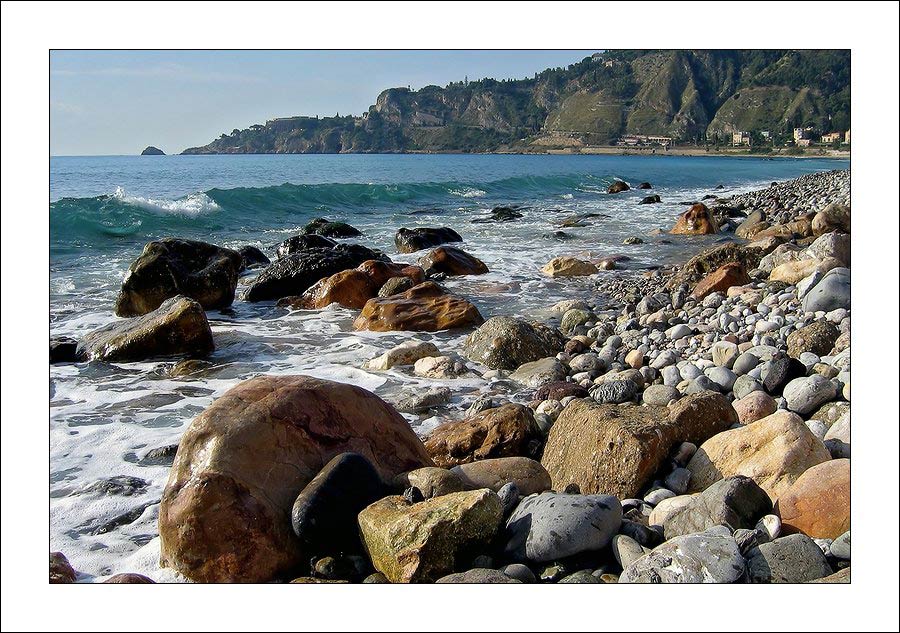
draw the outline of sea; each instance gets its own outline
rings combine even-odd
[[[491,270],[487,275],[449,279],[444,285],[473,302],[485,318],[502,315],[548,320],[552,304],[562,299],[597,299],[595,278],[549,279],[539,269],[559,254],[587,258],[619,254],[630,256],[627,268],[640,269],[675,263],[723,236],[691,238],[653,234],[656,229],[668,230],[687,204],[709,194],[729,196],[809,173],[850,167],[847,160],[796,158],[575,155],[175,155],[60,157],[50,158],[50,335],[78,337],[114,321],[113,305],[126,270],[148,241],[169,236],[201,240],[228,247],[257,246],[273,259],[276,246],[317,216],[347,222],[361,230],[364,236],[347,240],[382,250],[395,261],[413,263],[425,253],[397,254],[393,236],[400,227],[449,226],[463,236],[461,247],[483,260]],[[410,338],[433,341],[442,352],[458,351],[468,332],[376,333],[353,331],[354,311],[335,306],[316,311],[292,311],[267,303],[247,303],[237,299],[230,310],[208,312],[216,347],[209,359],[215,365],[200,375],[172,379],[168,373],[176,358],[130,363],[63,364],[50,366],[50,548],[64,553],[87,582],[121,572],[139,572],[158,580],[180,580],[158,566],[157,511],[169,468],[138,463],[147,450],[177,443],[190,420],[230,387],[258,374],[305,374],[359,385],[387,399],[436,386],[451,386],[454,398],[440,413],[405,417],[421,436],[445,421],[459,417],[485,389],[504,390],[476,373],[446,381],[418,378],[405,366],[382,372],[363,370],[363,362]],[[501,224],[476,222],[498,206],[518,205],[522,218]],[[605,190],[616,178],[630,183],[632,190],[611,196]],[[568,218],[587,215],[578,226],[561,228]],[[660,195],[660,204],[638,204],[645,195]],[[641,236],[645,244],[622,245],[629,236]],[[239,281],[238,294],[255,273],[251,270]],[[118,486],[97,484],[114,477]],[[645,180],[653,189],[636,189]]]

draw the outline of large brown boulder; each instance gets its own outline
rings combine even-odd
[[[482,324],[483,318],[475,306],[465,299],[450,293],[434,282],[424,282],[400,294],[370,299],[365,305],[354,323],[355,330],[388,331],[435,331],[459,328]]]
[[[482,459],[522,455],[529,440],[535,435],[536,425],[532,412],[529,408],[519,404],[509,403],[499,407],[490,409],[466,419],[448,422],[436,428],[425,442],[425,447],[437,466],[446,468]]]
[[[792,221],[782,224],[778,224],[765,228],[754,235],[753,238],[757,240],[769,237],[775,237],[787,240],[796,239],[800,239],[812,235],[812,218],[802,217]]]
[[[598,272],[598,267],[589,261],[583,260],[568,256],[560,256],[552,259],[541,269],[543,273],[551,277],[564,277],[587,276],[592,275]]]
[[[744,475],[751,478],[775,500],[782,494],[808,469],[831,458],[829,451],[811,431],[799,416],[784,409],[767,417],[744,426],[717,434],[703,443],[687,465],[687,469],[691,471],[690,491],[700,492],[722,478],[737,475]]]
[[[670,423],[679,429],[684,438],[682,441],[697,443],[709,438],[739,422],[739,417],[731,403],[724,395],[711,391],[703,391],[698,393],[688,395],[676,400],[668,406]]]
[[[467,564],[475,552],[488,546],[498,530],[502,516],[501,501],[495,492],[485,489],[447,494],[412,504],[400,496],[389,496],[374,503],[359,513],[358,522],[363,542],[374,567],[392,583],[433,582]]]
[[[425,275],[424,271],[420,266],[401,264],[379,260],[366,260],[359,265],[356,270],[364,273],[371,278],[374,284],[379,288],[385,284],[389,279],[396,277],[408,277],[415,285],[425,281]]]
[[[424,279],[424,273],[419,266],[410,266],[377,260],[366,260],[355,269],[345,270],[320,280],[299,297],[289,297],[279,300],[278,305],[301,309],[320,309],[335,303],[350,309],[361,309],[369,299],[374,298],[387,280],[394,277],[407,277],[414,283],[421,283]]]
[[[731,286],[743,286],[751,281],[745,269],[741,264],[732,262],[722,266],[706,276],[695,286],[692,292],[692,296],[697,299],[702,299],[714,292],[726,292]]]
[[[157,309],[164,301],[177,295],[182,295],[192,298],[206,309],[221,309],[229,306],[233,303],[239,271],[243,268],[243,258],[238,252],[203,242],[172,238],[166,238],[146,244],[141,254],[130,266],[116,301],[115,314],[122,317],[131,317],[143,315]]]
[[[432,464],[424,447],[401,415],[374,394],[355,386],[304,376],[261,376],[242,382],[227,392],[197,417],[183,435],[161,500],[159,522],[162,563],[199,582],[266,582],[309,562],[292,530],[290,514],[297,495],[335,455],[351,451],[367,458],[386,482],[405,471]]]
[[[851,214],[850,207],[835,203],[831,203],[815,215],[812,221],[811,226],[812,233],[817,236],[836,230],[847,233],[851,233]]]
[[[690,207],[690,209],[679,216],[674,227],[670,232],[671,234],[686,235],[699,235],[716,234],[719,230],[717,222],[708,208],[703,203],[697,203]]]
[[[695,408],[690,406],[670,410],[663,406],[601,405],[586,399],[569,402],[551,428],[541,462],[551,475],[554,489],[562,490],[569,484],[577,484],[583,494],[611,494],[621,498],[635,497],[662,465],[676,443],[686,442],[701,443],[712,435],[728,428],[737,415],[723,407],[720,415],[704,415],[720,409],[715,403],[704,401]]]
[[[419,260],[419,264],[425,271],[426,275],[441,273],[451,276],[470,275],[480,275],[489,272],[487,267],[481,260],[458,248],[449,246],[442,246],[433,250]]]
[[[615,180],[612,184],[608,186],[607,193],[614,194],[626,191],[630,189],[629,185],[625,182],[620,180]]]
[[[776,510],[781,518],[783,529],[786,534],[801,532],[813,538],[834,539],[850,529],[851,518],[850,513],[850,459],[836,459],[821,463],[810,468],[805,472],[780,496],[776,505]]]
[[[522,496],[544,492],[551,489],[552,483],[550,475],[540,463],[527,457],[518,456],[479,460],[453,467],[450,472],[456,475],[463,485],[468,489],[488,488],[498,493],[505,484],[514,483]]]
[[[156,310],[144,315],[108,325],[87,335],[79,343],[75,354],[79,359],[113,361],[137,361],[159,356],[184,355],[193,357],[206,355],[214,349],[212,334],[204,311],[200,303],[183,296],[176,296],[165,301]]]

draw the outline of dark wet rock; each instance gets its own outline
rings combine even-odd
[[[334,456],[300,492],[292,506],[291,519],[294,532],[308,552],[342,552],[359,550],[360,546],[356,517],[365,507],[389,493],[371,462],[360,454],[348,452]]]
[[[73,568],[64,554],[60,552],[50,552],[49,584],[61,584],[74,583],[78,573]]]
[[[165,301],[178,295],[186,296],[196,301],[205,309],[220,309],[229,307],[234,299],[238,275],[243,263],[242,256],[235,251],[203,242],[172,238],[167,238],[146,244],[139,258],[131,264],[122,285],[116,301],[115,314],[122,317],[132,317],[147,314],[159,308]]]
[[[651,189],[652,185],[648,182],[643,182],[639,184],[638,189]]]
[[[659,195],[650,195],[652,196],[647,196],[642,199],[638,204],[650,204],[661,203],[661,199]]]
[[[462,297],[450,293],[432,280],[419,284],[401,293],[385,297],[378,297],[368,300],[354,323],[354,329],[376,331],[436,331],[468,327],[483,323],[483,318],[474,305]]]
[[[383,255],[357,244],[340,244],[332,248],[313,248],[291,254],[272,263],[257,276],[244,293],[244,299],[251,302],[273,300],[294,295],[300,295],[321,279],[345,270],[355,268],[367,260],[386,259]]]
[[[113,323],[87,335],[79,343],[77,355],[91,360],[120,361],[137,361],[149,358],[176,355],[195,357],[204,356],[214,349],[212,334],[204,311],[200,303],[183,296],[177,296],[166,300],[155,310],[145,315]]]
[[[319,235],[330,238],[345,238],[361,236],[363,234],[357,229],[347,223],[331,221],[324,218],[316,218],[308,223],[304,228],[304,233]]]
[[[121,475],[95,481],[72,494],[89,494],[117,496],[130,496],[144,493],[149,483],[143,479],[131,476]]]
[[[412,229],[400,228],[395,235],[395,244],[399,253],[410,253],[452,242],[461,242],[462,238],[457,232],[448,227],[433,228],[429,227],[417,227]]]
[[[454,583],[497,584],[518,584],[523,582],[506,574],[499,570],[479,568],[475,568],[464,572],[451,574],[440,578],[435,582],[443,584]]]
[[[587,390],[576,383],[563,381],[549,383],[539,387],[535,393],[534,400],[541,401],[550,399],[555,400],[561,400],[566,397],[573,396],[577,398],[583,398],[589,395]]]
[[[412,279],[405,276],[391,277],[378,291],[378,297],[384,298],[400,294],[410,289],[415,285]]]
[[[803,534],[792,534],[761,545],[748,553],[747,564],[751,583],[802,583],[819,579],[831,574],[832,570],[821,548],[809,537]]]
[[[121,527],[135,522],[141,517],[148,507],[160,502],[157,500],[142,504],[133,509],[119,515],[110,520],[103,523],[93,529],[90,534],[94,536],[109,533]]]
[[[489,216],[472,220],[473,223],[488,223],[512,221],[523,217],[523,215],[517,206],[499,206],[493,208]]]
[[[337,245],[337,242],[329,238],[315,234],[301,234],[287,239],[278,246],[276,252],[276,257],[280,259],[289,255],[305,251],[316,248],[323,248],[330,249]]]
[[[591,392],[591,396],[598,404],[619,404],[631,401],[635,399],[639,391],[638,385],[630,380],[612,380],[603,382],[595,386]]]
[[[78,341],[69,337],[50,337],[50,364],[70,362],[76,362],[80,360],[77,351],[78,345]]]
[[[246,270],[265,266],[269,264],[271,260],[258,248],[251,245],[246,245],[237,249],[237,253],[242,257],[242,264],[240,270]]]
[[[448,276],[473,275],[480,275],[489,272],[487,266],[478,258],[458,248],[450,246],[440,246],[419,259],[419,264],[424,270],[427,276],[442,273]]]
[[[607,189],[607,193],[614,194],[626,191],[630,189],[629,185],[623,181],[619,180],[615,180]]]
[[[155,448],[150,450],[142,457],[138,460],[138,464],[144,466],[169,466],[173,463],[178,447],[178,443]]]

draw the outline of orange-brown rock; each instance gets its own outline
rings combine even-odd
[[[727,292],[728,288],[735,286],[740,286],[750,283],[750,279],[744,267],[740,263],[733,262],[724,265],[709,274],[697,283],[692,292],[692,296],[697,299],[702,299],[714,292]]]
[[[449,276],[472,275],[480,275],[489,272],[487,267],[481,260],[458,248],[450,246],[441,246],[431,251],[419,260],[419,263],[424,270],[426,274],[443,273]]]
[[[834,459],[814,466],[805,471],[778,500],[776,507],[785,533],[801,532],[813,538],[834,539],[850,529],[850,459]]]
[[[709,209],[703,203],[698,203],[691,206],[689,210],[680,215],[674,227],[671,231],[672,234],[687,235],[705,235],[718,233],[718,225]]]
[[[484,320],[475,306],[465,299],[447,292],[435,282],[424,282],[402,293],[387,297],[370,299],[365,305],[354,323],[354,328],[358,330],[385,331],[434,331],[458,328],[481,324]]]
[[[422,283],[425,279],[425,275],[424,271],[421,267],[413,265],[407,265],[377,260],[367,260],[358,266],[356,270],[363,272],[370,277],[375,285],[379,288],[391,278],[402,276],[410,278],[414,284]]]
[[[528,441],[534,436],[536,427],[533,415],[529,408],[519,404],[510,403],[496,408],[490,409],[466,419],[446,423],[436,428],[425,442],[425,447],[437,466],[445,468],[478,460],[493,458],[523,455]]]
[[[386,482],[405,471],[433,465],[423,445],[401,415],[377,396],[356,386],[304,376],[261,376],[242,382],[224,394],[194,420],[183,435],[160,504],[161,563],[198,582],[265,582],[294,571],[308,560],[291,528],[290,512],[297,495],[332,457],[344,452],[357,452],[368,459]]]
[[[307,309],[320,309],[335,303],[347,308],[356,309],[361,309],[367,301],[376,295],[379,287],[375,285],[371,277],[365,273],[356,269],[352,269],[339,272],[316,283],[299,297],[290,298],[287,302],[279,302],[279,306],[288,303],[292,308]]]
[[[73,568],[64,554],[60,552],[50,552],[49,584],[63,584],[74,583],[78,573]]]

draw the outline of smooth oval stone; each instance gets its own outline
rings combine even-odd
[[[500,569],[504,574],[523,583],[533,583],[537,582],[537,578],[530,568],[525,565],[518,563],[515,563],[505,566]]]
[[[354,453],[343,453],[332,458],[298,495],[292,508],[291,519],[294,531],[306,547],[314,552],[358,550],[360,546],[359,533],[356,520],[357,516],[362,510],[388,493],[375,468],[364,456]]]

